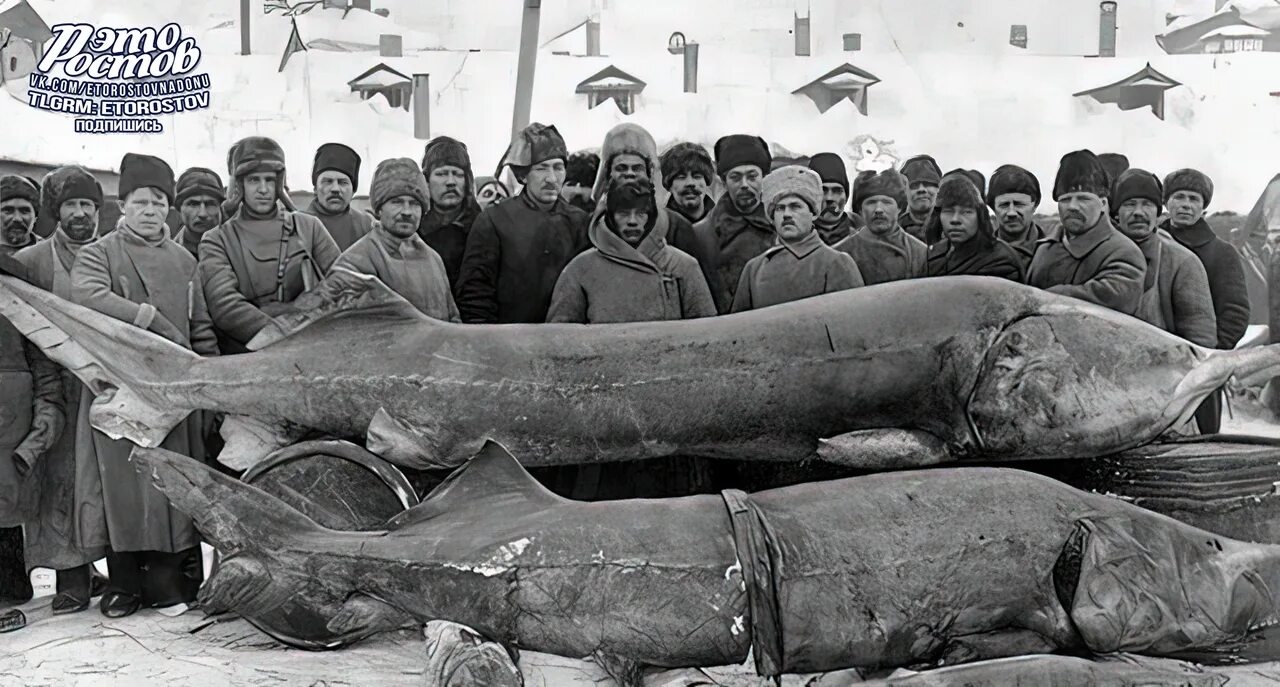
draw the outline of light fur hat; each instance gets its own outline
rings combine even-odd
[[[788,196],[796,196],[805,202],[813,213],[817,214],[822,204],[823,195],[821,178],[818,173],[804,166],[796,165],[787,165],[771,172],[765,176],[762,183],[763,191],[763,199],[767,213],[771,216],[778,202]]]

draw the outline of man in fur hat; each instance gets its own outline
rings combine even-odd
[[[715,268],[715,252],[711,244],[700,240],[691,223],[680,213],[668,207],[665,171],[662,167],[653,138],[646,130],[635,124],[625,123],[616,126],[607,133],[601,151],[602,160],[592,192],[592,197],[597,205],[597,214],[602,206],[609,183],[646,180],[654,190],[658,205],[658,219],[665,225],[663,233],[666,243],[691,256],[696,260],[708,286],[713,292],[720,287],[718,274]]]
[[[679,213],[691,223],[697,223],[709,214],[715,205],[710,190],[715,178],[715,167],[710,154],[702,145],[691,142],[679,142],[660,155],[659,162],[663,172],[663,183],[670,194],[667,201],[667,208]]]
[[[465,144],[447,136],[440,136],[427,143],[421,167],[429,190],[429,202],[423,206],[418,236],[440,256],[445,267],[450,288],[456,286],[469,232],[482,209],[474,194],[474,180],[469,152]]]
[[[72,373],[61,369],[64,428],[36,466],[33,478],[39,485],[40,494],[37,515],[25,524],[27,566],[56,569],[56,592],[51,604],[54,615],[86,610],[94,593],[92,563],[106,555],[106,543],[80,520],[79,513],[101,513],[102,496],[95,482],[77,478],[77,465],[90,465],[96,458],[88,435],[77,437],[76,426],[88,409],[80,407],[84,387]],[[24,267],[27,281],[66,300],[73,300],[72,269],[82,249],[97,239],[98,213],[103,201],[102,187],[88,171],[78,166],[63,166],[48,173],[41,182],[40,213],[57,219],[52,235],[12,255]]]
[[[934,158],[928,155],[918,155],[907,160],[901,165],[900,172],[907,180],[908,188],[906,205],[900,208],[898,223],[906,233],[925,242],[924,227],[932,213],[942,174],[941,168]]]
[[[1139,308],[1135,315],[1141,319],[1195,343],[1212,348],[1217,346],[1217,327],[1207,274],[1198,257],[1157,226],[1163,203],[1162,185],[1157,176],[1145,170],[1132,168],[1121,173],[1113,185],[1111,197],[1119,230],[1137,245],[1143,254],[1146,265],[1144,288]]]
[[[1233,349],[1246,332],[1250,319],[1251,309],[1243,263],[1238,252],[1228,243],[1217,237],[1205,219],[1205,209],[1212,200],[1214,187],[1211,179],[1202,172],[1192,169],[1179,169],[1166,176],[1163,183],[1164,202],[1168,210],[1168,218],[1162,226],[1177,242],[1195,253],[1205,267],[1216,319],[1217,349]],[[1222,393],[1213,393],[1201,406],[1195,415],[1202,434],[1217,433],[1220,427]]]
[[[193,256],[198,258],[198,246],[205,233],[222,223],[221,204],[226,199],[222,181],[218,174],[210,169],[199,167],[193,167],[184,171],[177,179],[175,201],[182,219],[182,226],[174,237],[174,241],[188,250]]]
[[[904,231],[898,223],[907,202],[907,179],[899,172],[889,169],[879,173],[866,171],[859,174],[853,185],[853,206],[867,222],[866,228],[840,241],[833,248],[852,256],[866,284],[870,285],[924,276],[926,268],[927,246],[920,240]]]
[[[151,156],[126,153],[120,165],[119,193],[123,218],[116,231],[80,251],[71,274],[73,300],[79,304],[154,333],[201,355],[218,355],[216,340],[203,296],[196,259],[168,237],[165,220],[176,193],[173,172],[164,161]],[[190,518],[173,507],[147,475],[136,472],[128,458],[134,446],[129,440],[113,440],[89,425],[89,399],[85,397],[78,422],[80,434],[91,435],[95,460],[78,471],[83,475],[96,466],[104,505],[100,520],[94,522],[91,543],[109,545],[107,560],[111,583],[99,606],[103,615],[114,618],[130,615],[143,607],[164,607],[193,601],[203,576],[199,552],[199,537]],[[188,417],[170,432],[160,447],[204,461],[199,424]]]
[[[37,216],[36,207],[39,203],[39,189],[30,179],[17,175],[4,175],[0,180],[0,256],[8,256],[34,243],[36,239],[34,228]]]
[[[1041,200],[1041,190],[1037,178],[1024,168],[1010,164],[999,166],[992,175],[986,196],[987,203],[995,213],[997,221],[997,238],[1008,244],[1019,256],[1024,274],[1029,266],[1038,242],[1044,236],[1044,231],[1035,220],[1035,211]]]
[[[555,128],[534,122],[517,135],[500,162],[499,169],[509,165],[524,188],[519,196],[492,206],[480,214],[469,232],[455,293],[462,320],[467,323],[540,323],[545,321],[556,281],[568,261],[590,246],[587,236],[588,214],[564,201],[560,194],[564,179],[567,150],[563,139]]]
[[[849,213],[846,208],[850,195],[850,185],[844,160],[837,153],[823,152],[815,155],[810,159],[808,167],[819,175],[822,181],[823,199],[821,212],[815,219],[815,228],[823,242],[830,247],[866,226],[862,216],[855,212]]]
[[[1113,227],[1109,218],[1108,205],[1111,184],[1106,172],[1096,155],[1087,150],[1071,152],[1063,157],[1055,180],[1054,197],[1057,202],[1061,223],[1040,242],[1028,271],[1027,283],[1052,292],[1085,300],[1130,315],[1136,313],[1140,304],[1146,269],[1142,253],[1132,241]]]
[[[590,214],[594,212],[596,205],[591,195],[595,181],[598,175],[600,163],[600,155],[587,151],[580,151],[570,155],[566,163],[566,180],[561,192],[566,201]]]
[[[788,165],[773,171],[763,179],[763,200],[778,237],[779,245],[771,248],[748,262],[744,268],[730,312],[741,312],[862,286],[864,281],[852,257],[826,245],[815,229],[814,223],[822,204],[822,178],[813,170],[796,165]]]
[[[709,280],[719,313],[729,312],[743,270],[747,262],[774,245],[776,236],[761,199],[761,187],[764,176],[770,170],[772,159],[766,142],[758,136],[735,134],[720,138],[715,145],[716,172],[725,185],[725,191],[709,214],[694,226],[700,241],[712,251],[712,262],[716,267],[715,280],[719,282],[718,287]]]
[[[371,207],[379,217],[371,232],[360,239],[339,258],[334,268],[341,268],[378,277],[386,286],[403,297],[416,308],[429,317],[457,323],[461,321],[449,285],[445,264],[438,253],[425,243],[418,233],[423,212],[431,203],[427,182],[415,162],[407,158],[384,160],[377,167],[370,190]]]
[[[326,143],[317,148],[311,174],[315,196],[305,212],[321,221],[340,251],[347,249],[372,229],[373,218],[367,213],[351,207],[351,201],[358,188],[361,158],[353,149],[340,143]]]
[[[245,345],[287,305],[322,279],[341,252],[321,221],[307,214],[289,210],[285,194],[285,164],[283,151],[273,139],[255,136],[240,140],[232,149],[235,208],[222,224],[206,233],[198,250],[206,300],[219,340],[219,348],[225,355],[247,351]]]
[[[999,277],[1021,283],[1023,279],[1022,261],[1016,252],[1006,244],[996,238],[989,213],[979,190],[973,182],[971,175],[959,171],[946,174],[940,183],[933,213],[926,230],[926,235],[939,237],[938,241],[929,246],[926,268],[927,276],[974,275]]]

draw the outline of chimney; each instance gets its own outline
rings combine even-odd
[[[241,55],[251,55],[250,23],[251,7],[251,0],[240,0],[240,23]]]
[[[1113,0],[1104,0],[1100,5],[1099,50],[1097,54],[1101,57],[1115,57],[1116,53],[1117,18],[1117,3]]]
[[[381,57],[403,57],[402,44],[402,36],[394,34],[380,34],[379,48]]]
[[[801,17],[796,13],[793,14],[794,20],[795,52],[795,56],[811,56],[810,43],[810,16]]]
[[[586,33],[586,56],[601,56],[600,39],[600,25],[598,21],[594,19],[588,19],[585,25]]]
[[[695,42],[685,44],[683,56],[684,68],[684,92],[689,93],[697,93],[698,52],[699,48],[699,44]]]
[[[352,0],[351,7],[357,9],[362,9],[367,11],[371,11],[371,0]]]
[[[430,138],[430,107],[429,74],[421,73],[414,73],[412,84],[413,91],[412,96],[413,107],[414,137],[420,140],[426,140]]]

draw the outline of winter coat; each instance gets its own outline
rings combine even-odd
[[[59,366],[50,361],[5,318],[0,317],[0,527],[14,527],[35,516],[38,500],[38,471],[36,467],[61,434],[65,423],[63,389]],[[18,476],[18,460],[27,468],[25,476]]]
[[[857,265],[866,285],[870,285],[925,276],[928,247],[923,242],[908,234],[897,226],[882,235],[877,234],[869,228],[859,231],[836,244],[832,248],[850,255]]]
[[[456,288],[469,233],[481,210],[473,195],[468,195],[460,212],[450,219],[432,208],[423,214],[419,225],[418,236],[439,255],[443,262],[451,291]]]
[[[947,239],[929,246],[926,267],[926,276],[938,276],[966,275],[999,277],[1022,283],[1024,275],[1021,256],[1005,242],[996,239],[993,244],[985,248],[980,245],[977,239],[972,239],[957,247],[953,247]]]
[[[904,210],[899,215],[898,220],[898,224],[904,232],[929,246],[929,242],[926,236],[926,229],[929,222],[928,216],[923,220],[917,220],[911,214],[909,210]]]
[[[184,225],[173,235],[173,241],[183,247],[194,257],[198,259],[198,249],[200,241],[204,236],[195,234]]]
[[[775,245],[776,237],[771,223],[766,216],[763,203],[758,204],[753,211],[745,215],[739,212],[729,195],[724,194],[710,213],[694,226],[694,230],[699,236],[699,240],[712,251],[712,258],[720,288],[712,292],[718,311],[724,313],[729,311],[743,270],[747,262]]]
[[[1078,298],[1130,315],[1137,313],[1142,294],[1146,268],[1143,254],[1133,242],[1113,227],[1108,217],[1103,213],[1096,224],[1079,237],[1068,237],[1063,226],[1055,227],[1040,241],[1027,274],[1027,284],[1052,292]]]
[[[125,227],[80,250],[70,277],[74,302],[135,326],[144,326],[148,319],[164,318],[185,338],[178,344],[203,355],[217,355],[216,340],[202,294],[199,266],[186,250],[166,237],[151,242]],[[189,517],[172,506],[146,475],[135,470],[129,458],[134,444],[127,440],[113,440],[88,425],[92,394],[85,388],[81,403],[77,432],[90,432],[100,482],[105,539],[90,540],[88,544],[108,544],[116,552],[137,551],[179,552],[196,545],[200,540]],[[163,448],[203,461],[205,457],[201,439],[201,427],[194,416],[181,421],[159,445]]]
[[[997,228],[997,237],[1016,252],[1019,258],[1024,276],[1027,271],[1034,256],[1038,243],[1045,235],[1043,228],[1034,220],[1021,238],[1010,240],[1001,235]]]
[[[856,213],[845,212],[841,214],[837,221],[829,225],[825,224],[821,216],[815,218],[814,228],[824,243],[829,246],[833,246],[849,236],[859,231],[866,226],[865,220]]]
[[[756,309],[862,286],[864,282],[856,264],[851,257],[826,245],[815,230],[795,244],[781,243],[748,262],[743,271],[731,309],[734,313]]]
[[[517,197],[486,209],[477,219],[468,237],[455,294],[462,321],[468,323],[538,323],[545,322],[555,284],[564,268],[574,257],[590,247],[587,231],[588,214],[558,198],[549,209],[541,209],[524,191]]]
[[[1137,244],[1147,262],[1143,293],[1136,317],[1197,344],[1212,348],[1217,346],[1217,327],[1207,274],[1198,257],[1162,230],[1157,230]]]
[[[1202,217],[1196,224],[1186,228],[1174,228],[1168,220],[1160,226],[1182,245],[1188,248],[1200,258],[1207,274],[1217,323],[1217,349],[1233,349],[1246,332],[1250,317],[1250,304],[1244,269],[1240,255],[1230,244],[1218,238],[1206,221]]]
[[[320,220],[306,214],[279,209],[276,219],[262,221],[245,218],[241,209],[220,226],[207,232],[201,242],[199,260],[205,296],[219,339],[219,348],[224,354],[244,352],[246,344],[267,324],[282,305],[290,303],[325,275],[341,253]],[[279,271],[282,239],[287,237],[285,268]],[[262,232],[263,225],[273,225]]]
[[[342,254],[334,265],[335,269],[340,267],[376,277],[428,317],[457,323],[461,321],[449,285],[443,261],[416,233],[403,240],[392,235],[376,222],[373,229]]]
[[[83,385],[71,372],[60,368],[64,427],[31,476],[36,485],[37,511],[24,525],[25,555],[28,566],[62,570],[77,567],[102,558],[106,551],[100,478],[92,448],[91,432],[79,432]],[[75,257],[65,245],[65,235],[56,229],[51,236],[12,256],[26,268],[25,278],[32,284],[66,300],[72,300],[71,271]]]
[[[323,208],[318,199],[313,199],[307,208],[303,213],[316,218],[322,223],[337,246],[339,252],[344,251],[372,230],[374,217],[368,213],[349,206],[344,212],[334,214]]]
[[[668,222],[667,213],[659,213],[655,226],[637,247],[632,247],[610,229],[603,214],[597,216],[588,234],[594,247],[575,257],[563,271],[556,285],[547,317],[548,322],[584,323],[588,324],[674,320],[716,316],[715,305],[696,260],[686,253],[667,244],[665,238]]]

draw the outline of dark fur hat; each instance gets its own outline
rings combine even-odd
[[[710,154],[702,145],[691,142],[681,142],[672,146],[660,156],[660,166],[663,171],[664,178],[663,182],[669,190],[671,182],[675,177],[685,173],[693,175],[701,175],[707,185],[711,185],[714,181],[716,175],[715,166]]]
[[[1091,193],[1103,199],[1109,198],[1111,184],[1107,171],[1095,154],[1087,149],[1068,153],[1061,158],[1059,169],[1056,176],[1052,197],[1056,200],[1067,194],[1080,192]]]
[[[1010,193],[1022,193],[1031,197],[1035,206],[1041,202],[1041,189],[1037,178],[1029,171],[1016,165],[1006,164],[996,169],[990,180],[986,198],[988,204],[994,209],[997,197]]]
[[[1178,191],[1190,191],[1198,193],[1203,199],[1205,208],[1209,205],[1213,197],[1214,187],[1212,180],[1205,174],[1197,170],[1186,168],[1174,171],[1164,178],[1164,200],[1166,204],[1171,196]]]
[[[39,210],[44,215],[56,219],[60,216],[59,209],[62,203],[68,200],[79,198],[85,198],[91,200],[100,208],[103,201],[102,185],[84,168],[77,165],[70,165],[55,169],[47,174],[41,182],[41,202]]]

